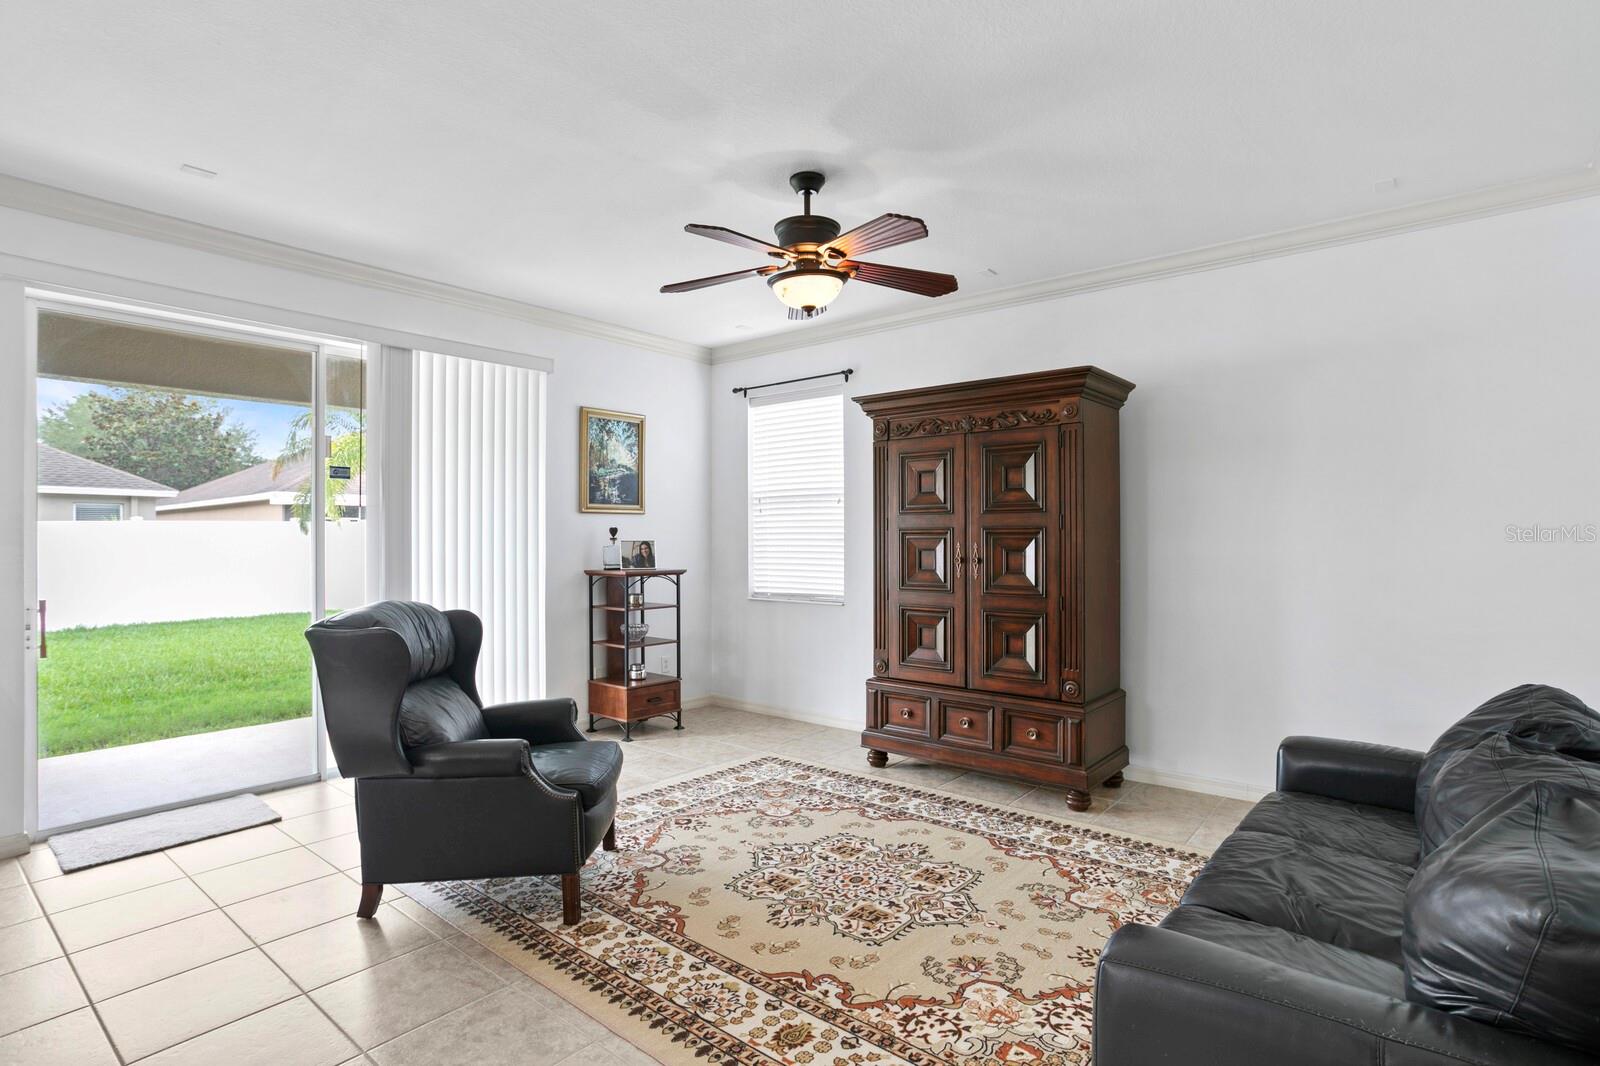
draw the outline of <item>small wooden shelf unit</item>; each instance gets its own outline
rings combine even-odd
[[[631,741],[631,729],[636,722],[669,714],[675,717],[674,729],[682,729],[681,684],[681,584],[682,569],[616,570],[588,570],[591,637],[588,692],[589,733],[595,731],[597,718],[619,722],[625,741]],[[643,679],[628,680],[628,664],[643,661],[648,648],[672,647],[675,673],[647,673]],[[647,613],[672,610],[672,636],[648,635],[639,639],[629,638],[627,624],[645,620]],[[629,593],[645,596],[647,585],[658,592],[662,584],[671,586],[672,601],[645,599],[642,605],[628,607]],[[602,620],[604,635],[595,639],[594,618]],[[604,664],[598,677],[596,663],[602,658]],[[659,623],[659,615],[649,621],[653,629]]]

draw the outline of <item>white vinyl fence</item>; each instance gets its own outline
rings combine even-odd
[[[154,522],[45,522],[38,525],[38,596],[47,602],[47,632],[73,627],[243,616],[290,612],[309,612],[311,603],[311,538],[294,522]],[[364,603],[364,522],[342,521],[328,528],[327,565],[327,605],[332,610]]]

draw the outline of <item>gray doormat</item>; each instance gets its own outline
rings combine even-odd
[[[48,842],[63,872],[67,873],[281,820],[281,816],[254,794],[244,794],[225,799],[176,809],[82,830],[51,836]]]

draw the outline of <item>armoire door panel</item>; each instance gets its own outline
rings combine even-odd
[[[1009,511],[1040,512],[1046,508],[1044,440],[1040,439],[1010,443],[983,443],[980,490],[983,510],[987,512]],[[1037,437],[1037,431],[1023,431]]]
[[[974,434],[969,445],[969,476],[974,487],[968,509],[969,600],[967,606],[968,685],[975,689],[1046,698],[1057,697],[1055,676],[1060,660],[1058,625],[1061,597],[1060,428],[1051,426]]]
[[[948,527],[943,529],[927,529],[899,530],[899,579],[900,589],[952,593],[953,575],[952,567],[957,541],[957,529]]]
[[[899,664],[904,668],[915,671],[935,670],[947,674],[954,674],[958,644],[954,639],[956,622],[953,612],[947,608],[902,606],[899,611]]]
[[[1046,531],[1042,528],[1027,529],[987,529],[980,552],[983,593],[1028,594],[1041,597],[1045,594],[1045,579],[1042,571]]]
[[[955,514],[953,495],[959,473],[957,469],[957,448],[953,445],[949,447],[932,449],[926,447],[901,451],[898,464],[899,504],[898,509],[901,514]]]
[[[1045,653],[1049,646],[1047,617],[1042,613],[1023,613],[983,609],[978,620],[980,652],[973,669],[989,687],[1000,690],[1030,693],[1046,682]]]
[[[887,572],[883,594],[887,597],[886,646],[880,660],[881,673],[889,677],[948,685],[965,684],[967,651],[965,631],[968,571],[965,565],[967,439],[962,434],[944,434],[886,442],[883,470],[888,480],[879,498],[889,526],[880,533]]]

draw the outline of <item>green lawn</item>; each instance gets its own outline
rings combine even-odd
[[[59,755],[301,717],[311,714],[310,652],[303,635],[309,617],[303,613],[274,615],[70,629],[47,633],[48,658],[39,661],[38,694],[41,755]]]

